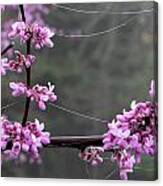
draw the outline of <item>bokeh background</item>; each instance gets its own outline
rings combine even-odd
[[[47,5],[51,12],[43,18],[46,20],[47,25],[60,31],[60,36],[56,35],[53,40],[55,45],[52,49],[46,48],[40,51],[32,50],[37,57],[37,63],[32,66],[32,84],[40,83],[45,85],[49,81],[55,84],[55,91],[58,97],[57,104],[70,109],[111,121],[117,114],[122,112],[123,108],[129,109],[132,100],[149,100],[148,89],[150,84],[150,80],[154,78],[154,69],[157,65],[156,54],[154,43],[158,37],[155,31],[156,22],[154,16],[156,9],[154,11],[137,15],[129,15],[125,14],[121,15],[113,14],[109,14],[109,12],[137,11],[141,10],[154,8],[154,2],[129,2],[114,3],[61,4],[72,8],[90,11],[106,11],[106,13],[94,14],[88,14],[68,10],[51,5]],[[6,162],[2,164],[2,176],[7,177],[37,177],[62,178],[119,179],[118,172],[114,164],[108,160],[97,167],[92,167],[84,163],[78,156],[79,151],[75,149],[63,148],[54,148],[48,149],[44,148],[41,152],[43,162],[41,165],[22,163]],[[72,115],[49,105],[45,112],[39,111],[33,102],[30,109],[29,120],[33,120],[37,118],[46,124],[46,129],[50,131],[52,136],[71,135],[88,135],[101,134],[105,133],[107,129],[104,124]],[[10,81],[26,80],[24,74],[7,73],[9,74],[2,78],[2,106],[19,101],[16,105],[5,110],[1,113],[8,115],[10,120],[21,121],[24,107],[24,98],[12,98],[8,85]],[[142,163],[135,167],[134,173],[129,175],[129,179],[146,180],[153,180],[157,173],[155,159],[150,157],[143,157]],[[103,31],[111,28],[124,22],[133,17],[132,21],[128,22],[125,26],[106,34],[87,38],[66,38],[61,34],[86,34]],[[17,18],[17,10],[7,12],[7,8],[2,14],[2,25],[6,18],[11,16]],[[105,154],[104,157],[109,157],[109,154]],[[17,49],[21,46],[16,45]],[[20,49],[24,50],[22,45]],[[113,174],[109,175],[114,170]]]

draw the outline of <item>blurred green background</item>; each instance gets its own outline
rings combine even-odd
[[[77,30],[85,34],[102,31],[106,30],[124,22],[131,17],[135,18],[125,26],[115,31],[99,36],[88,38],[80,38],[76,39],[62,37],[56,35],[53,40],[55,45],[52,49],[46,48],[40,51],[32,50],[37,57],[37,62],[32,67],[32,84],[40,83],[45,85],[49,81],[55,84],[55,91],[58,97],[57,103],[71,109],[84,113],[111,121],[117,114],[122,112],[123,108],[129,109],[130,104],[132,100],[149,100],[148,91],[150,80],[154,78],[154,60],[155,56],[153,43],[155,34],[154,31],[154,12],[146,13],[135,16],[133,15],[113,15],[105,13],[101,14],[85,14],[73,12],[59,8],[50,5],[51,10],[49,15],[45,17],[47,24],[58,29],[62,29],[66,33],[72,33]],[[84,163],[78,156],[78,150],[74,149],[60,148],[49,149],[43,148],[41,152],[43,163],[40,165],[26,163],[16,165],[12,162],[6,162],[2,164],[2,176],[7,177],[41,177],[64,178],[81,178],[104,179],[119,179],[117,170],[110,176],[108,176],[115,168],[114,164],[108,160],[97,167],[92,167]],[[104,124],[78,117],[49,106],[45,112],[38,110],[35,103],[31,103],[29,120],[33,120],[37,118],[46,124],[46,129],[50,131],[52,136],[69,135],[88,135],[101,134],[105,133],[107,129]],[[25,74],[8,73],[8,75],[2,78],[2,106],[18,101],[20,103],[2,112],[12,120],[21,121],[24,107],[24,98],[12,98],[8,85],[10,81],[25,81]],[[63,4],[73,8],[86,10],[113,11],[119,12],[126,11],[134,11],[146,9],[150,9],[154,6],[153,2],[127,2],[123,3],[102,3],[80,4]],[[155,163],[154,158],[147,157],[143,157],[142,164],[136,167],[134,172],[129,177],[130,179],[147,180],[153,180],[155,177]],[[105,157],[110,155],[104,154]]]

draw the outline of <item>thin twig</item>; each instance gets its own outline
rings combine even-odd
[[[2,56],[9,50],[12,48],[14,48],[12,47],[16,44],[13,42],[11,42],[3,51],[2,49],[1,56]]]
[[[122,12],[118,11],[120,12],[116,11],[115,12],[108,10],[99,11],[97,10],[90,10],[92,11],[87,10],[72,8],[71,7],[59,4],[55,4],[54,6],[61,9],[67,10],[73,12],[85,14],[102,14],[117,15],[136,15],[141,14],[148,13],[153,11],[153,8],[140,10],[136,11],[123,11]]]
[[[84,114],[85,113],[81,113],[77,111],[66,108],[57,104],[51,103],[48,104],[58,109],[68,113],[71,114],[76,115],[76,116],[91,120],[98,122],[104,123],[107,124],[108,122],[108,120],[106,120],[92,116]]]

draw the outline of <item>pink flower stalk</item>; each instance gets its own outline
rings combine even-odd
[[[117,115],[116,121],[111,122],[113,123],[108,124],[108,131],[104,136],[103,142],[104,144],[104,149],[107,150],[115,150],[116,154],[113,156],[117,157],[116,161],[120,161],[117,163],[121,164],[122,159],[119,158],[119,153],[122,151],[126,150],[127,153],[133,154],[131,159],[134,159],[135,163],[140,163],[142,154],[153,156],[155,154],[156,150],[156,146],[157,138],[156,140],[157,132],[156,134],[157,128],[156,118],[157,114],[157,106],[151,102],[143,102],[135,105],[135,108],[127,112],[126,111],[121,115]],[[126,178],[126,174],[121,170],[121,166],[119,166],[120,170],[120,177],[122,178]],[[130,169],[126,173],[131,171]]]
[[[27,90],[27,88],[25,84],[21,82],[17,83],[13,82],[11,82],[10,81],[9,86],[12,90],[12,94],[15,98],[16,97],[26,94]]]
[[[36,49],[41,49],[44,45],[50,48],[54,47],[53,46],[53,43],[51,39],[50,38],[54,36],[54,33],[52,32],[51,31],[48,27],[42,27],[35,23],[34,25],[33,23],[33,42],[35,46]]]
[[[7,75],[6,74],[6,70],[8,59],[9,58],[2,58],[1,61],[1,67],[0,65],[1,69],[1,76]]]
[[[29,87],[28,89],[27,87],[24,83],[20,82],[16,83],[11,81],[9,85],[12,90],[12,94],[14,97],[18,97],[19,96],[24,95],[31,98],[31,101],[36,101],[38,105],[38,106],[41,110],[45,110],[46,109],[46,105],[45,103],[49,101],[52,102],[56,101],[57,99],[57,97],[53,91],[55,87],[49,82],[47,86],[36,85],[31,88]]]
[[[14,71],[20,73],[22,72],[24,67],[27,68],[29,68],[35,61],[36,57],[32,55],[28,55],[26,56],[22,54],[18,51],[15,51],[16,59],[14,60],[9,60],[7,64],[6,62],[4,68],[7,72],[7,70]]]
[[[53,43],[51,39],[54,35],[54,31],[53,33],[49,28],[44,26],[44,27],[41,26],[36,23],[31,24],[27,24],[23,22],[14,22],[16,23],[12,24],[12,30],[8,35],[8,37],[11,39],[18,38],[22,41],[20,42],[25,42],[30,39],[31,39],[31,41],[34,45],[36,49],[40,49],[44,47],[44,46],[51,47],[49,48],[53,47]]]
[[[26,16],[26,20],[28,24],[37,23],[42,26],[46,25],[45,21],[44,16],[49,14],[50,10],[50,6],[46,5],[40,5],[36,4],[38,5],[24,5],[25,12]],[[2,48],[3,48],[8,45],[9,45],[10,42],[8,38],[8,33],[9,33],[11,29],[11,25],[13,24],[16,17],[13,17],[9,19],[2,20],[1,27],[1,41]],[[8,5],[6,6],[2,5],[0,6],[1,10],[7,10],[11,12],[12,12],[12,14],[17,16],[18,6],[16,5]],[[6,53],[9,54],[11,57],[13,49],[11,49]]]
[[[48,132],[44,132],[44,123],[40,123],[36,118],[34,122],[26,122],[26,126],[23,127],[19,122],[10,122],[7,118],[3,116],[1,119],[1,129],[2,127],[1,136],[1,149],[4,156],[1,156],[5,159],[9,160],[18,159],[20,155],[24,152],[27,153],[32,160],[38,160],[40,157],[39,153],[39,149],[43,147],[43,145],[46,145],[50,143],[50,133]]]
[[[128,178],[128,173],[129,173],[133,172],[133,168],[136,162],[135,159],[134,155],[132,155],[129,153],[124,149],[123,151],[119,151],[118,154],[112,156],[112,160],[115,161],[117,161],[118,167],[119,165],[120,173],[120,178],[123,180],[127,180]]]
[[[23,42],[27,41],[31,36],[31,32],[30,31],[27,27],[25,23],[26,22],[16,22],[11,25],[11,30],[8,35],[9,38],[11,39],[18,38]]]
[[[54,89],[54,85],[51,85],[51,83],[48,83],[48,86],[41,86],[38,84],[36,85],[32,88],[27,90],[27,97],[30,97],[31,99],[31,101],[36,101],[38,103],[38,107],[42,110],[45,110],[46,109],[46,105],[45,103],[49,101],[52,102],[56,101],[57,100],[57,96],[55,95],[53,91]]]
[[[102,159],[101,155],[104,151],[104,149],[102,147],[90,146],[86,148],[85,149],[85,150],[79,153],[79,157],[83,160],[89,163],[93,166],[95,166],[103,162],[103,157]]]
[[[104,136],[103,142],[105,150],[111,150],[115,151],[114,156],[114,160],[116,160],[119,166],[120,172],[120,177],[123,179],[127,179],[127,173],[132,172],[133,165],[136,163],[140,163],[142,154],[153,156],[156,152],[157,134],[157,105],[152,102],[144,102],[136,103],[134,100],[131,105],[131,110],[127,111],[124,110],[123,114],[116,115],[116,120],[113,120],[113,122],[108,124],[108,132]]]

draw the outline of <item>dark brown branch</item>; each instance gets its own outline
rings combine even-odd
[[[25,108],[23,117],[22,124],[24,126],[27,120],[29,111],[30,103],[30,98],[28,97],[27,96],[25,104]]]
[[[103,137],[103,135],[92,135],[88,136],[63,136],[51,137],[50,140],[51,140],[50,144],[44,146],[44,147],[49,148],[75,148],[82,151],[87,147],[90,146],[103,146],[103,141],[102,143]],[[12,141],[10,141],[11,142],[8,142],[6,150],[7,149],[11,149],[12,147]],[[108,151],[114,152],[113,151],[117,149],[112,149]]]
[[[27,120],[29,111],[30,103],[30,99],[28,96],[26,99],[25,105],[24,116],[23,114],[22,125],[24,126]],[[27,87],[30,87],[31,83],[31,68],[29,67],[30,68],[26,68],[26,83]],[[28,41],[27,39],[26,46],[27,47],[26,54],[28,55],[30,54],[31,46],[31,39],[29,39]],[[21,14],[22,15],[22,19],[25,23],[26,22],[25,13],[24,14],[24,9],[23,5],[19,5]]]
[[[82,150],[83,150],[88,146],[101,146],[103,145],[102,140],[103,140],[103,136],[101,135],[94,135],[90,136],[63,136],[55,137],[51,137],[51,143],[45,147],[53,148],[56,147],[60,148],[59,147],[76,148]]]
[[[26,100],[24,113],[22,123],[22,125],[26,125],[25,124],[27,120],[29,111],[30,103],[30,97],[27,97]],[[31,83],[31,67],[27,68],[26,69],[26,81],[27,87],[30,87]],[[30,54],[30,38],[27,42],[27,53],[26,51],[27,55]]]
[[[23,21],[26,22],[25,13],[24,14],[24,9],[23,5],[19,5],[22,18]]]
[[[15,43],[13,42],[11,42],[3,51],[2,49],[1,56],[3,56],[9,49],[13,48],[13,47]]]

